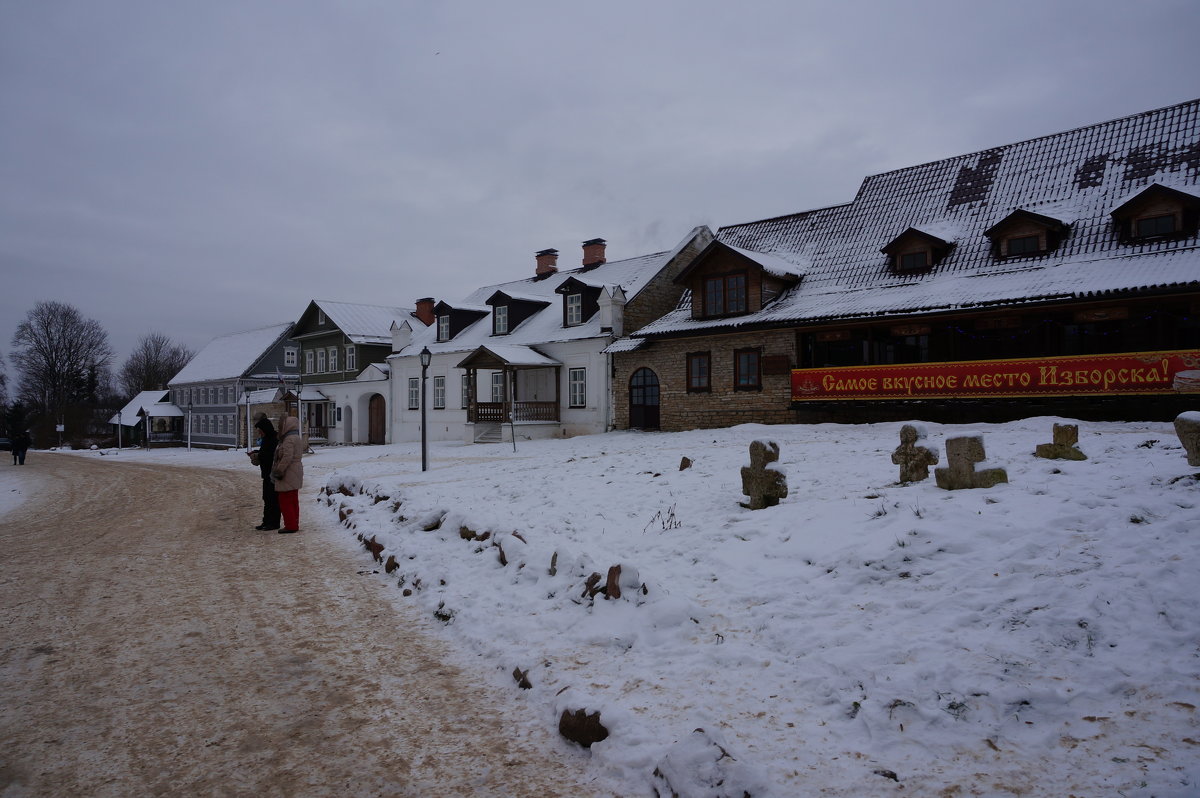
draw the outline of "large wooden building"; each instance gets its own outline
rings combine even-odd
[[[615,426],[675,430],[750,422],[861,421],[890,419],[995,420],[1041,414],[1100,419],[1167,419],[1200,403],[1200,100],[1100,124],[870,177],[850,203],[721,228],[714,241],[654,294],[662,298],[658,317],[613,345]]]

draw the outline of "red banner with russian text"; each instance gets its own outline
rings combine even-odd
[[[823,368],[794,369],[791,375],[792,401],[969,398],[1014,398],[1066,396],[1200,393],[1200,350],[1167,351],[1060,357]]]

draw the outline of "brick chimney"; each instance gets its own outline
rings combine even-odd
[[[557,263],[558,251],[555,249],[547,249],[536,252],[536,276],[547,276],[557,272]]]
[[[436,319],[434,313],[435,299],[430,297],[416,300],[416,310],[415,315],[424,325],[428,326],[434,323]]]
[[[605,249],[606,251],[606,241],[600,237],[582,242],[583,250],[582,266],[587,267],[593,267],[598,266],[606,262]]]

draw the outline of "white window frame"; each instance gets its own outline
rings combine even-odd
[[[582,323],[582,294],[576,293],[566,295],[566,322],[567,326],[575,326]]]
[[[297,352],[295,348],[288,347],[284,351],[284,367],[295,367],[297,363]]]
[[[451,339],[450,330],[450,316],[447,314],[437,316],[437,341],[447,341]]]
[[[316,352],[316,357],[317,373],[326,373],[326,349],[318,349]]]
[[[408,410],[418,410],[420,406],[420,377],[410,377],[408,380]]]
[[[352,371],[356,370],[356,350],[354,345],[346,345],[346,368],[348,371]]]
[[[498,335],[505,335],[509,333],[508,314],[508,305],[497,305],[493,307],[493,334]]]
[[[330,372],[334,372],[338,371],[338,347],[334,346],[335,347],[329,347],[328,352],[328,369]]]
[[[305,373],[308,374],[314,373],[314,353],[311,349],[304,352],[305,368]]]
[[[491,402],[496,403],[503,403],[505,400],[505,376],[504,372],[500,371],[491,373]]]
[[[586,375],[587,369],[582,367],[568,368],[568,385],[569,407],[574,408],[582,408],[586,407],[587,401],[587,382]]]
[[[461,377],[461,407],[466,410],[469,406],[470,392],[470,379],[468,374],[463,374]]]
[[[433,409],[445,409],[446,405],[446,380],[445,376],[435,376],[433,379]]]

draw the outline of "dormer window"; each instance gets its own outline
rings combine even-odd
[[[1174,235],[1178,231],[1176,215],[1172,214],[1165,214],[1138,218],[1134,220],[1134,235],[1138,238],[1148,238],[1168,236]]]
[[[1110,212],[1122,240],[1131,243],[1139,243],[1180,238],[1196,234],[1200,217],[1200,195],[1155,183],[1150,185]]]
[[[916,273],[928,270],[945,256],[953,247],[953,242],[915,228],[909,228],[882,248],[881,252],[889,256],[891,268],[898,273]]]
[[[443,341],[450,340],[450,315],[437,315],[437,341]]]
[[[1046,254],[1056,249],[1068,230],[1068,220],[1047,215],[1051,211],[1040,213],[1018,208],[983,233],[992,241],[993,255],[998,258],[1032,257]]]
[[[1040,236],[1036,235],[1017,236],[1009,238],[1004,241],[1005,254],[1009,256],[1028,255],[1035,254],[1041,251]]]
[[[318,326],[324,326],[326,323],[326,317],[324,311],[318,308],[317,320]]]
[[[706,316],[717,316],[738,314],[747,312],[747,274],[743,272],[712,276],[704,278],[704,307]]]
[[[504,335],[508,333],[509,329],[508,305],[495,305],[493,308],[493,335]]]
[[[582,316],[583,298],[581,294],[570,294],[566,296],[566,326],[575,326],[581,324],[583,320]]]

